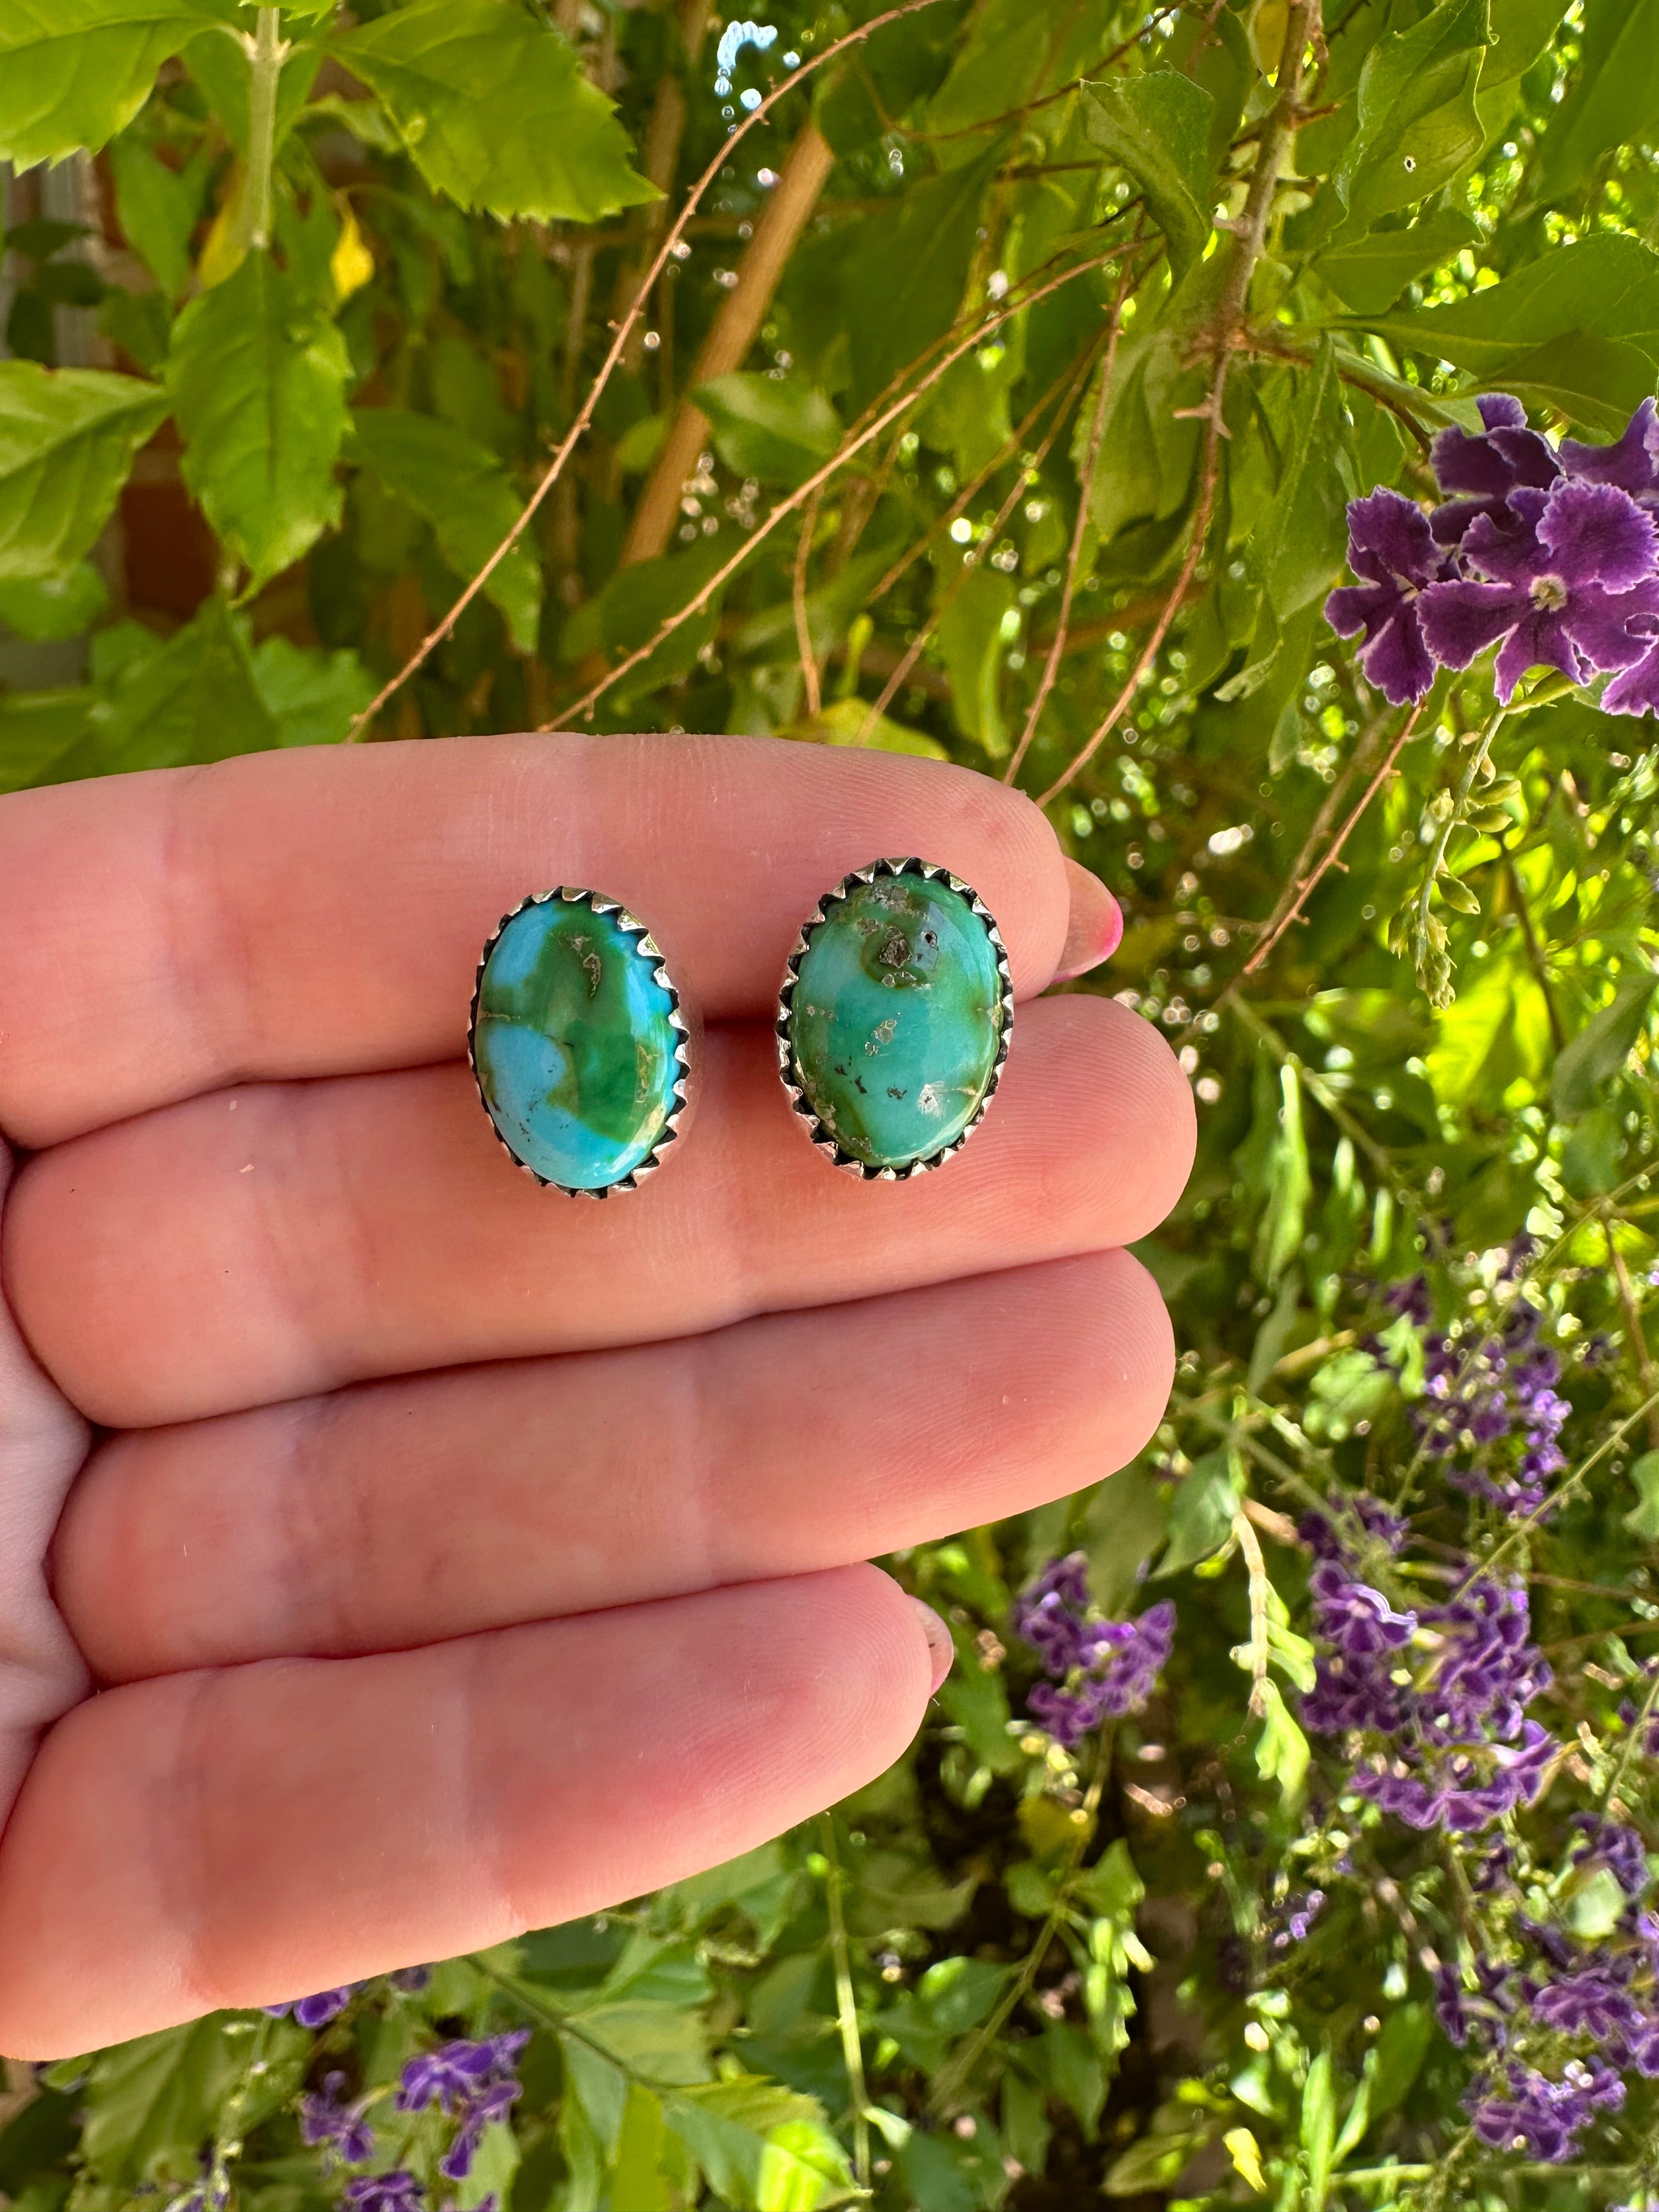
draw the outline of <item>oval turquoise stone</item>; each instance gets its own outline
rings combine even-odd
[[[979,1111],[996,1076],[1004,1023],[1003,989],[997,948],[985,919],[945,881],[908,872],[854,884],[807,933],[787,1021],[788,1044],[796,1081],[826,1130],[852,1158],[872,1168],[905,1168],[955,1142]]]
[[[480,981],[471,1049],[480,1091],[498,1133],[515,1158],[547,1182],[574,1190],[604,1190],[647,1162],[680,1103],[674,1087],[682,1076],[673,999],[656,977],[660,957],[644,951],[618,913],[599,914],[589,904],[556,897],[524,908],[504,924],[488,955]]]

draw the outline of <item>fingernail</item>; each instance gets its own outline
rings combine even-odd
[[[1117,901],[1097,876],[1069,857],[1065,861],[1070,895],[1070,910],[1066,938],[1054,981],[1066,981],[1085,974],[1109,958],[1117,950],[1123,934],[1123,916]]]
[[[951,1670],[955,1655],[953,1640],[947,1625],[933,1608],[918,1598],[910,1597],[909,1601],[917,1614],[928,1644],[932,1662],[930,1696],[938,1691]]]

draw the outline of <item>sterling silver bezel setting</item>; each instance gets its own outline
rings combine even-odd
[[[580,887],[561,886],[526,897],[503,916],[485,943],[477,965],[469,1018],[468,1058],[481,1103],[495,1139],[517,1169],[540,1187],[577,1198],[605,1200],[615,1193],[634,1190],[659,1169],[664,1156],[677,1139],[686,1109],[690,1069],[690,1036],[680,995],[649,927],[618,901]],[[647,1158],[628,1175],[597,1189],[568,1186],[544,1176],[518,1157],[498,1128],[483,1089],[476,1049],[483,980],[490,955],[506,929],[522,912],[556,902],[587,908],[596,915],[618,918],[622,930],[636,939],[635,951],[655,962],[654,979],[670,997],[670,1025],[677,1033],[675,1056],[679,1070],[673,1089],[677,1104]]]
[[[1008,1055],[1014,1017],[1012,985],[1006,950],[994,916],[973,887],[941,865],[925,863],[914,857],[879,860],[849,873],[822,896],[799,932],[789,957],[779,997],[775,1028],[780,1078],[793,1109],[805,1124],[812,1144],[836,1165],[865,1181],[898,1182],[932,1172],[957,1154],[982,1121],[999,1087]],[[882,878],[909,875],[942,883],[969,902],[971,911],[984,923],[995,955],[1000,985],[1000,1033],[997,1054],[983,1094],[970,1120],[950,1143],[903,1167],[873,1167],[846,1151],[812,1106],[799,1080],[790,1035],[790,1019],[800,967],[813,933],[859,886],[870,884]]]

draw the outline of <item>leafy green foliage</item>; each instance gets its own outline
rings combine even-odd
[[[656,197],[629,166],[626,136],[612,118],[611,102],[586,78],[574,49],[511,0],[414,0],[414,3],[368,22],[337,41],[337,50],[347,66],[380,97],[426,181],[462,205],[498,216],[590,222]]]
[[[228,26],[235,20],[229,0],[9,0],[0,18],[0,156],[20,167],[60,161],[80,148],[100,149],[136,114],[149,94],[160,65],[212,21]]]
[[[165,397],[141,380],[90,369],[49,372],[29,362],[0,362],[0,577],[19,579],[59,575],[88,552],[108,520],[133,454],[165,418]]]
[[[333,471],[349,421],[343,394],[349,367],[344,342],[336,325],[308,299],[302,284],[258,253],[248,256],[226,281],[194,298],[179,317],[170,350],[167,378],[173,413],[185,442],[184,476],[220,538],[247,568],[255,588],[299,559],[340,517],[343,498]]]

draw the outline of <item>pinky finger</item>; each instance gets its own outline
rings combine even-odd
[[[46,1741],[0,1849],[0,2051],[36,2059],[106,2045],[222,2007],[275,2002],[585,1914],[730,1858],[860,1786],[897,1757],[918,1725],[936,1674],[920,1610],[874,1568],[854,1567],[482,1635],[389,1656],[269,1662],[129,1685],[76,1708]]]

